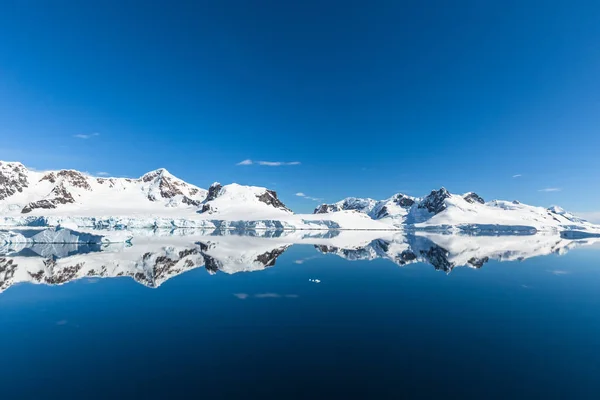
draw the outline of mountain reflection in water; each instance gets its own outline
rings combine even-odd
[[[152,288],[158,287],[169,279],[193,269],[204,267],[211,275],[220,271],[229,274],[258,271],[275,266],[277,260],[290,246],[303,244],[313,246],[317,253],[335,255],[349,261],[384,259],[401,266],[423,262],[448,273],[456,267],[482,268],[489,260],[508,261],[521,261],[528,258],[553,254],[563,254],[575,247],[593,244],[599,240],[593,238],[573,240],[556,235],[504,236],[472,236],[425,233],[402,234],[394,232],[330,231],[326,232],[286,231],[248,231],[182,232],[178,234],[150,231],[136,233],[133,245],[123,244],[99,245],[64,244],[37,244],[25,246],[13,245],[0,249],[0,290],[4,291],[14,284],[24,282],[50,284],[62,284],[82,278],[132,277],[135,281]]]

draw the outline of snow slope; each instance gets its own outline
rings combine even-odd
[[[358,210],[373,219],[397,228],[432,230],[453,230],[457,231],[521,232],[534,233],[538,231],[580,231],[600,234],[600,226],[588,222],[571,214],[556,206],[547,208],[525,205],[516,201],[512,202],[495,200],[487,203],[473,191],[462,195],[451,194],[443,187],[422,198],[411,197],[399,193],[388,199],[377,202],[372,208],[364,207]],[[352,203],[342,201],[331,205],[323,204],[314,211],[316,215],[336,214],[335,210],[351,207],[355,204],[372,204],[370,199],[354,199]]]
[[[152,171],[137,179],[121,178],[95,178],[77,171],[67,170],[39,172],[29,170],[19,163],[0,161],[0,215],[17,217],[30,216],[60,216],[69,215],[98,217],[105,216],[147,216],[157,212],[168,215],[176,214],[178,209],[195,211],[201,202],[205,199],[207,191],[178,179],[164,169]]]

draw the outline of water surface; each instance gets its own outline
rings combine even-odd
[[[298,236],[283,234],[272,237],[195,235],[156,237],[135,240],[132,246],[41,245],[5,250],[0,259],[0,339],[4,343],[0,377],[3,398],[331,398],[435,398],[596,398],[600,390],[600,248],[592,241],[574,241],[552,236],[502,237],[468,237],[386,234],[381,237],[349,232]]]

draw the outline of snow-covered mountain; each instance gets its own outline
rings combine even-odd
[[[269,219],[276,215],[285,216],[292,214],[292,211],[287,208],[278,198],[276,192],[263,187],[247,186],[236,184],[231,184],[223,186],[219,183],[215,182],[210,186],[206,198],[203,202],[199,212],[206,215],[231,216],[236,218],[252,220],[265,218]]]
[[[343,200],[337,203],[321,205],[315,209],[314,214],[333,213],[340,210],[354,210],[367,215],[371,218],[399,228],[424,229],[434,229],[470,231],[514,232],[557,231],[575,231],[600,232],[600,227],[575,216],[558,207],[545,208],[526,205],[516,201],[504,201],[496,200],[488,202],[472,191],[461,195],[452,194],[443,187],[421,198],[416,198],[399,193],[386,200],[379,201],[351,198],[352,201]],[[358,204],[370,205],[368,207],[354,207]]]
[[[398,193],[390,198],[378,201],[368,198],[358,198],[350,197],[333,204],[323,204],[319,206],[314,210],[314,214],[322,214],[346,210],[354,210],[365,214],[375,220],[381,220],[391,225],[398,226],[402,225],[403,220],[412,206],[419,199],[400,193]]]
[[[110,229],[164,228],[291,229],[332,229],[393,230],[411,229],[512,232],[560,231],[600,233],[600,227],[587,222],[557,207],[545,208],[498,200],[487,202],[473,191],[462,195],[451,194],[444,187],[421,198],[416,198],[400,193],[381,201],[371,199],[347,198],[337,203],[320,205],[311,215],[294,214],[279,198],[276,192],[262,187],[215,183],[205,190],[180,180],[164,169],[152,171],[137,179],[121,178],[97,178],[77,171],[67,170],[41,172],[29,170],[19,163],[0,162],[0,226],[55,226],[61,224],[80,227]]]
[[[185,182],[177,178],[164,169],[160,169],[149,172],[137,179],[123,178],[98,178],[73,170],[65,170],[40,172],[27,169],[19,162],[0,162],[0,214],[9,215],[43,215],[74,214],[84,216],[120,215],[150,213],[163,209],[197,209],[202,201],[206,198],[207,191]]]
[[[314,214],[321,214],[341,211],[346,210],[353,210],[361,212],[366,214],[370,214],[375,206],[377,205],[378,201],[368,198],[362,198],[348,197],[338,202],[331,204],[322,204],[314,210]]]

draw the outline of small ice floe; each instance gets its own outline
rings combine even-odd
[[[318,283],[319,283],[322,281],[318,279],[309,279],[309,282]]]

